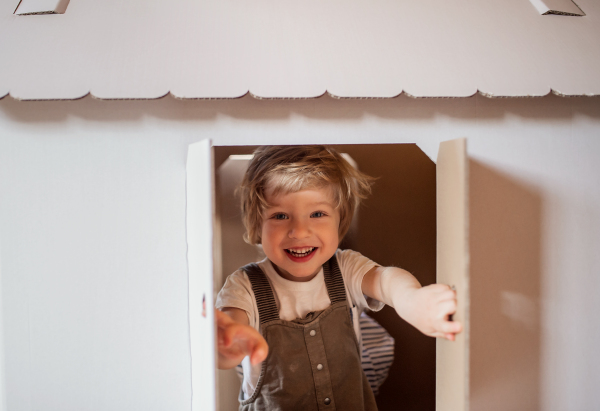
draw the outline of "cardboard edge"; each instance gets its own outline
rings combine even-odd
[[[330,97],[337,100],[365,100],[386,99],[390,99],[400,97],[404,92],[401,90],[399,93],[388,96],[342,96],[334,94],[328,91],[327,91],[322,95],[326,95],[325,94]]]
[[[82,99],[91,96],[93,99],[105,101],[141,101],[158,100],[170,96],[177,100],[189,101],[200,100],[208,101],[231,100],[241,99],[248,96],[258,100],[309,100],[321,98],[327,96],[337,100],[381,100],[398,98],[404,95],[409,98],[417,100],[422,99],[457,99],[473,97],[478,94],[484,97],[492,99],[542,98],[552,94],[561,97],[599,97],[600,93],[567,93],[554,89],[550,88],[546,94],[532,95],[499,95],[479,90],[474,93],[469,95],[451,96],[446,95],[434,96],[419,96],[413,95],[404,91],[398,94],[388,97],[375,96],[371,97],[367,96],[341,96],[332,94],[327,91],[320,95],[312,97],[263,97],[256,95],[249,91],[241,95],[218,97],[214,96],[200,97],[184,97],[168,92],[154,97],[104,97],[98,96],[89,91],[84,94],[69,97],[47,98],[23,97],[16,95],[9,91],[4,94],[0,94],[0,100],[8,96],[17,101],[73,101]]]
[[[65,13],[70,2],[70,0],[59,0],[54,9],[50,10],[31,11],[20,13],[18,11],[22,4],[24,0],[20,0],[13,14],[20,16],[39,15],[46,15],[63,14]]]
[[[577,17],[586,16],[585,12],[581,8],[574,0],[565,0],[569,3],[572,3],[575,7],[580,13],[555,9],[551,9],[544,0],[530,0],[531,3],[536,9],[540,15],[554,15],[569,16],[573,16]]]
[[[586,14],[575,0],[571,0],[571,1],[580,12],[580,14],[574,13],[568,13],[560,11],[554,10],[550,10],[543,14],[555,14],[562,15],[579,17],[586,16]]]
[[[557,96],[565,98],[584,97],[596,97],[600,96],[600,93],[598,94],[593,93],[575,94],[564,93],[560,91],[555,89],[551,89],[551,93]]]
[[[177,95],[172,92],[168,92],[174,99],[186,101],[186,100],[193,101],[209,101],[213,100],[217,101],[222,100],[232,100],[241,99],[245,97],[250,95],[250,91],[246,91],[246,92],[240,95],[223,97],[207,96],[209,97],[185,97]]]
[[[258,100],[309,100],[319,98],[326,94],[327,93],[326,89],[325,91],[320,94],[319,94],[312,96],[293,97],[273,96],[261,96],[252,92],[253,91],[248,91],[248,94],[254,98]]]
[[[9,96],[16,101],[33,101],[31,102],[40,101],[72,101],[79,100],[91,95],[90,91],[82,95],[78,95],[74,97],[52,98],[24,98],[16,96],[10,92],[6,95]]]
[[[547,92],[544,94],[539,94],[531,95],[533,94],[519,95],[508,95],[496,94],[488,92],[482,90],[478,90],[478,94],[484,97],[491,99],[514,98],[540,98],[545,97],[551,94],[553,89],[549,88]]]
[[[34,12],[18,13],[14,13],[15,15],[20,16],[24,16],[43,15],[48,15],[63,14],[52,11],[43,11],[41,12]]]
[[[582,17],[587,15],[582,11],[581,10],[581,14],[572,13],[564,12],[556,10],[550,10],[546,12],[541,15],[560,15],[565,16]],[[578,8],[577,4],[575,4]]]
[[[542,0],[530,0],[530,2],[538,12],[539,14],[544,15],[549,9]]]
[[[410,93],[403,91],[403,94],[410,98],[415,99],[444,99],[465,98],[469,98],[474,96],[479,92],[476,88],[475,91],[474,91],[469,94],[450,96],[452,95],[441,95],[437,96],[429,95],[418,95]]]
[[[465,245],[466,249],[465,254],[465,261],[466,279],[465,292],[467,295],[466,301],[464,301],[465,309],[465,320],[464,328],[466,349],[465,364],[466,373],[465,380],[465,391],[467,410],[470,409],[471,389],[470,383],[471,377],[471,361],[470,344],[471,326],[470,322],[471,302],[471,273],[470,220],[470,175],[468,145],[468,140],[465,136],[464,140],[465,160],[465,232]]]
[[[99,96],[92,91],[88,93],[93,98],[99,100],[107,100],[105,101],[115,100],[119,101],[124,100],[158,100],[163,98],[171,94],[170,91],[164,92],[160,94],[153,96],[131,97],[107,97]]]
[[[440,142],[436,164],[436,179],[437,243],[436,282],[455,285],[458,294],[459,304],[456,315],[463,323],[463,332],[458,335],[455,343],[440,339],[436,340],[436,410],[468,411],[470,398],[469,353],[470,327],[469,323],[470,297],[469,273],[470,265],[469,236],[469,176],[467,142],[467,138],[459,138]]]
[[[17,11],[21,4],[23,0],[19,0],[19,1],[14,11],[13,10],[13,14],[15,14],[16,16]]]

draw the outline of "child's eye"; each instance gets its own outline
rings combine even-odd
[[[272,218],[276,220],[283,220],[288,218],[287,215],[286,215],[282,213],[278,213],[274,215],[273,216]]]
[[[318,212],[315,212],[311,214],[311,218],[319,218],[324,216],[326,215],[322,212],[320,211],[316,211]]]

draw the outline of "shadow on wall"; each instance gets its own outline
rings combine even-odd
[[[540,346],[541,342],[540,315],[541,257],[541,197],[536,191],[474,160],[470,160],[470,272],[471,296],[470,319],[471,323],[470,348],[470,394],[472,411],[540,410]]]
[[[570,119],[577,113],[594,118],[600,117],[600,97],[576,97],[566,98],[553,95],[536,98],[487,98],[478,94],[471,97],[450,99],[410,98],[403,94],[397,97],[386,99],[335,99],[328,96],[304,100],[258,100],[249,96],[233,99],[209,100],[181,100],[168,95],[156,100],[99,100],[88,96],[74,101],[17,101],[10,97],[0,98],[0,111],[13,121],[27,123],[62,123],[73,117],[96,121],[127,122],[142,121],[147,117],[176,121],[214,121],[221,115],[237,119],[250,120],[285,120],[296,114],[309,119],[328,120],[357,120],[367,115],[388,119],[417,121],[433,119],[440,114],[454,119],[500,119],[509,115],[532,119]]]

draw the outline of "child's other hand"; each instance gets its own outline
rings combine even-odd
[[[218,366],[221,369],[228,369],[233,367],[240,363],[245,356],[250,355],[250,360],[253,365],[257,364],[266,359],[268,352],[268,346],[262,335],[253,328],[246,324],[234,320],[240,313],[233,312],[231,316],[219,310],[215,310],[215,316],[217,328],[217,347],[219,355]],[[227,309],[239,311],[245,317],[246,313],[238,309]]]
[[[404,316],[407,321],[427,336],[445,338],[451,341],[455,341],[455,334],[462,332],[462,325],[456,321],[450,321],[450,316],[456,312],[457,303],[456,292],[446,285],[440,284],[433,284],[421,288],[415,289],[410,295],[412,312]]]

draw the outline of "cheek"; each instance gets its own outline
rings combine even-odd
[[[263,224],[262,228],[261,226],[261,241],[264,245],[264,243],[269,241],[268,234],[268,230],[266,226],[266,225]]]
[[[277,240],[278,234],[278,232],[277,227],[271,224],[266,223],[262,225],[261,235],[262,239],[262,243],[271,243]]]
[[[327,237],[330,242],[339,242],[339,221],[334,221],[329,224],[326,228]]]
[[[340,239],[340,218],[341,217],[337,216],[334,229],[335,233],[335,240],[339,245]]]
[[[339,238],[339,232],[336,230],[334,234],[333,234],[331,238],[332,238],[332,242],[336,244],[336,248],[340,241]]]

